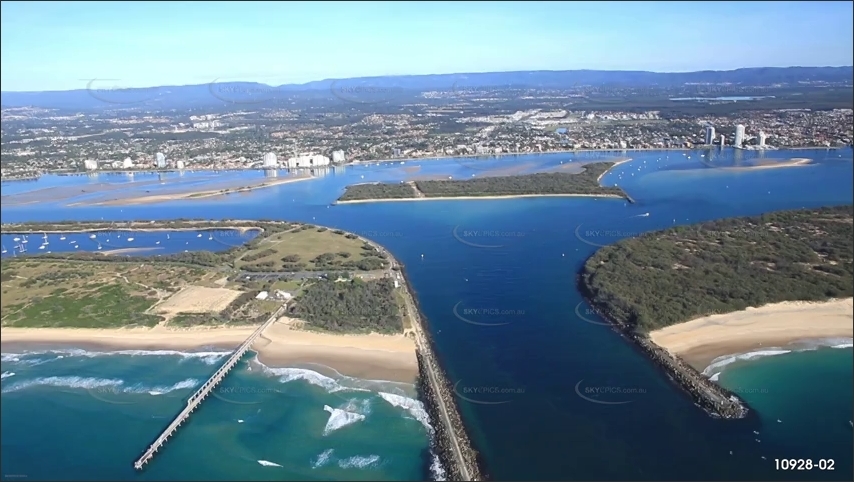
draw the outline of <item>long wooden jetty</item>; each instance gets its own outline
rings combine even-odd
[[[191,414],[224,378],[228,373],[239,361],[251,347],[253,343],[271,324],[275,322],[285,309],[287,305],[282,305],[273,315],[252,333],[236,350],[229,358],[188,400],[187,405],[134,464],[135,469],[142,470],[145,464],[151,460],[168,439],[175,433],[182,423],[188,420]]]

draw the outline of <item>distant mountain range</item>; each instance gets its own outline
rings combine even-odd
[[[279,100],[290,100],[299,95],[344,99],[359,103],[372,103],[426,91],[450,91],[475,88],[513,88],[632,87],[675,87],[693,84],[702,84],[750,86],[791,85],[803,82],[851,83],[854,78],[854,70],[851,66],[833,67],[747,68],[728,71],[703,71],[680,73],[661,73],[641,71],[608,71],[586,70],[562,71],[534,71],[369,77],[342,79],[330,79],[305,83],[274,86],[251,82],[214,82],[210,84],[123,89],[111,84],[113,81],[94,79],[79,90],[35,92],[0,92],[2,107],[36,107],[75,110],[130,108],[184,108],[236,104],[262,104]]]

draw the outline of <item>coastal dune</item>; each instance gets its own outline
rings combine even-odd
[[[812,339],[854,338],[854,299],[848,298],[823,302],[804,302],[792,301],[777,303],[730,313],[711,315],[650,332],[650,339],[657,345],[680,357],[697,370],[703,371],[715,358],[758,350],[771,347],[785,347],[797,342]]]
[[[296,320],[282,317],[262,334],[253,347],[262,363],[274,367],[290,367],[307,364],[330,368],[344,375],[358,378],[413,383],[418,371],[414,341],[403,335],[366,334],[362,335],[344,335],[295,330],[289,325]],[[67,345],[97,350],[136,349],[155,350],[165,349],[190,351],[213,346],[226,349],[236,348],[254,331],[255,327],[208,327],[176,329],[159,326],[152,328],[99,329],[27,328],[4,327],[0,332],[4,352],[10,349],[10,345],[19,345],[27,347]]]

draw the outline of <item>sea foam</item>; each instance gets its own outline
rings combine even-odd
[[[380,461],[380,455],[369,455],[367,456],[355,456],[344,459],[338,460],[338,466],[343,469],[356,468],[365,468],[378,465]]]
[[[394,407],[402,408],[409,413],[412,417],[421,422],[429,434],[433,435],[433,428],[429,422],[429,417],[422,402],[418,400],[400,395],[382,392],[378,395]]]
[[[332,432],[352,424],[362,421],[366,418],[366,415],[345,409],[333,408],[325,404],[324,410],[330,413],[330,416],[324,429],[323,433],[324,437]],[[348,408],[355,408],[348,405]]]
[[[214,365],[223,358],[231,354],[231,351],[213,351],[189,352],[174,350],[128,350],[106,351],[91,351],[72,348],[68,349],[58,349],[38,351],[29,351],[21,353],[0,353],[1,362],[33,366],[70,357],[82,357],[91,358],[107,356],[178,356],[185,360],[197,359],[208,365]]]
[[[195,379],[187,379],[168,386],[147,386],[143,384],[128,385],[122,380],[116,379],[70,376],[51,376],[19,381],[3,388],[2,393],[8,393],[30,388],[47,386],[52,387],[88,390],[108,390],[112,393],[139,394],[160,395],[183,389],[193,388],[201,384],[201,380]]]

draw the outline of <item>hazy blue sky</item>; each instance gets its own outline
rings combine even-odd
[[[836,66],[852,64],[852,2],[482,2],[366,3],[178,2],[2,2],[0,58],[3,91],[83,89],[91,79],[112,79],[110,86],[132,87],[205,83],[213,81],[250,80],[274,85],[359,76],[529,70],[560,70],[583,69],[668,71],[716,70],[763,66]]]

